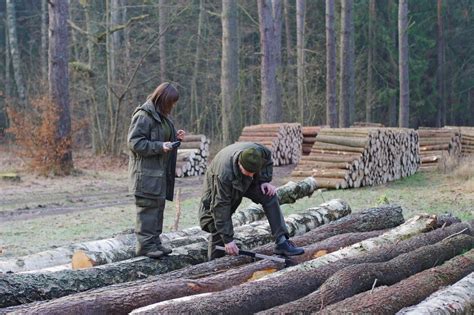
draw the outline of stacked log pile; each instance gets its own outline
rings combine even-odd
[[[461,152],[461,134],[457,129],[424,128],[418,130],[420,151],[420,157],[421,161],[420,170],[430,170],[437,169],[440,163],[444,162],[449,158],[459,159]]]
[[[419,166],[419,158],[418,135],[413,129],[386,128],[359,128],[331,129],[327,128],[320,130],[309,155],[302,158],[292,173],[293,178],[312,176],[316,179],[319,187],[334,189],[376,185],[399,179],[414,174]]]
[[[73,280],[63,276],[58,283],[44,283],[44,277],[25,277],[22,284],[12,275],[0,275],[0,307],[36,300],[43,300],[48,292],[50,301],[39,302],[1,309],[0,313],[71,314],[155,314],[192,313],[227,314],[256,313],[263,314],[320,312],[324,314],[369,312],[374,313],[395,313],[405,307],[419,303],[436,291],[451,286],[464,288],[464,302],[459,297],[458,289],[451,294],[456,301],[456,310],[470,310],[472,301],[472,278],[464,278],[474,271],[474,239],[472,225],[454,220],[442,221],[431,215],[418,215],[403,223],[400,206],[383,206],[348,215],[320,226],[292,238],[295,244],[305,248],[305,254],[291,259],[292,267],[285,268],[284,264],[267,260],[255,261],[243,256],[227,257],[191,266],[145,279],[72,294],[78,291],[64,290],[62,299],[57,296],[61,286],[71,286]],[[93,280],[98,281],[96,271],[77,279],[79,285],[84,285]],[[439,313],[452,311],[453,303],[445,296],[447,303],[439,303],[436,309]],[[271,254],[273,244],[266,244],[253,249],[260,253]],[[33,294],[26,296],[25,292],[31,293],[31,286],[35,286],[35,281],[42,282],[35,294],[43,294],[43,299]],[[183,258],[195,253],[182,253]],[[165,259],[154,263],[167,264]]]
[[[385,127],[382,123],[364,122],[354,122],[351,126],[351,128],[371,127]]]
[[[302,128],[303,139],[302,146],[302,154],[305,155],[309,155],[311,151],[311,149],[313,145],[316,140],[316,137],[321,128],[324,128],[326,126],[305,126],[303,127]]]
[[[280,123],[276,124],[263,124],[244,127],[241,135],[238,140],[238,142],[255,142],[264,145],[271,150],[273,162],[275,166],[291,164],[296,164],[300,160],[302,149],[303,135],[301,125],[297,123]]]
[[[196,176],[204,174],[207,168],[207,159],[209,155],[209,148],[210,140],[204,135],[187,135],[183,141],[178,149],[177,155],[176,172],[176,176],[179,177]]]

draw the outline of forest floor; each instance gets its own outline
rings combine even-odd
[[[96,157],[89,152],[75,153],[74,161],[77,171],[73,176],[52,178],[37,176],[25,170],[24,162],[20,159],[7,147],[3,146],[0,150],[0,173],[15,172],[21,177],[19,181],[0,181],[0,257],[23,255],[77,242],[111,237],[119,233],[128,232],[134,228],[135,210],[132,197],[127,191],[127,158]],[[474,220],[474,158],[463,162],[450,172],[435,171],[418,173],[408,178],[374,187],[332,191],[316,191],[312,197],[299,200],[294,204],[281,206],[285,215],[318,205],[333,198],[340,198],[346,200],[354,211],[387,203],[399,204],[403,207],[405,219],[419,212],[438,213],[450,212],[464,220]],[[179,193],[179,198],[175,198],[175,202],[166,202],[164,231],[169,231],[173,225],[178,201],[181,211],[179,225],[180,229],[198,224],[197,214],[203,176],[197,177],[177,178],[175,194]],[[274,185],[279,186],[290,180],[290,174],[295,165],[274,168]],[[241,206],[246,206],[251,202],[246,199]]]

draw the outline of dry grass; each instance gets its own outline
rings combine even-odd
[[[474,179],[474,156],[471,155],[463,158],[459,161],[457,165],[455,165],[450,173],[449,177],[467,181]]]

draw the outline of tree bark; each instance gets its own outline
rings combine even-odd
[[[305,0],[297,0],[296,3],[297,30],[297,96],[297,101],[299,112],[299,120],[302,124],[305,121],[304,116],[305,101],[304,97],[305,83],[305,56],[304,52],[305,18]]]
[[[145,284],[132,286],[120,289],[112,289],[94,294],[94,291],[74,295],[22,310],[23,312],[56,314],[85,312],[89,314],[101,314],[105,313],[126,314],[137,308],[167,300],[207,292],[220,291],[249,281],[253,281],[266,274],[279,270],[284,267],[284,264],[266,260],[231,269],[222,273],[192,280],[182,278],[149,282]],[[297,256],[293,261],[299,263],[338,249],[342,246],[347,246],[364,239],[380,235],[383,231],[374,231],[370,232],[341,234],[328,239],[305,247],[305,255]]]
[[[199,296],[193,299],[173,303],[173,301],[160,305],[155,305],[153,312],[158,313],[180,313],[192,309],[195,313],[218,314],[251,314],[284,303],[297,299],[314,291],[322,282],[319,270],[335,260],[325,260],[324,258],[335,254],[339,257],[352,257],[361,255],[363,251],[394,243],[413,234],[419,233],[434,225],[436,221],[432,218],[424,217],[410,220],[406,223],[380,236],[353,245],[349,248],[358,248],[357,252],[353,251],[350,253],[345,249],[337,251],[302,264],[276,272],[256,281],[248,283],[206,296]],[[315,261],[322,261],[316,268]],[[348,255],[337,255],[342,251]]]
[[[174,249],[172,254],[157,260],[141,257],[87,269],[74,270],[66,270],[55,272],[24,274],[10,274],[0,275],[0,307],[10,306],[35,301],[55,298],[67,295],[113,284],[136,280],[151,275],[161,274],[193,264],[204,262],[207,258],[207,242],[201,242]],[[285,219],[290,236],[303,234],[311,229],[339,218],[351,212],[346,208],[333,210],[323,207],[309,208],[304,214],[292,215]],[[273,240],[268,222],[259,222],[235,228],[235,238],[241,249],[247,249],[267,243]]]
[[[456,283],[444,289],[435,292],[419,304],[404,308],[397,312],[397,315],[422,315],[437,314],[441,315],[458,314],[472,314],[474,310],[474,273],[471,273]]]
[[[159,33],[163,35],[159,38],[159,43],[158,45],[159,49],[160,71],[160,76],[161,82],[167,81],[166,56],[167,56],[166,51],[166,36],[165,31],[167,27],[167,22],[168,10],[166,6],[166,0],[159,0]]]
[[[438,0],[437,3],[437,60],[438,64],[437,75],[438,97],[437,127],[441,127],[446,125],[446,71],[445,67],[446,59],[446,53],[444,33],[443,10],[443,0]]]
[[[409,128],[409,71],[408,64],[409,60],[408,49],[408,0],[399,0],[398,22],[399,50],[399,90],[399,127],[404,128]]]
[[[196,47],[194,57],[193,72],[191,80],[190,103],[191,108],[190,112],[191,118],[191,129],[196,130],[200,130],[200,121],[202,118],[200,114],[198,96],[199,93],[198,88],[198,84],[197,82],[200,75],[199,70],[200,61],[201,57],[202,33],[204,21],[205,8],[204,7],[204,0],[199,0],[199,12],[197,29],[196,42]]]
[[[69,13],[68,8],[68,2],[64,1],[52,0],[49,3],[49,71],[48,75],[49,87],[49,92],[51,100],[58,111],[59,117],[55,140],[63,144],[61,148],[60,173],[67,175],[73,170],[73,165],[71,144],[71,119],[69,105],[69,84],[68,63],[69,59],[68,46],[69,42],[68,35],[68,27],[67,22]]]
[[[402,209],[398,206],[387,206],[389,207],[373,208],[364,210],[360,212],[349,215],[316,228],[305,234],[292,238],[292,241],[299,246],[306,246],[315,247],[315,251],[319,256],[325,252],[330,250],[329,246],[336,246],[340,242],[351,236],[347,233],[357,233],[356,237],[360,237],[361,233],[381,229],[391,228],[396,226],[403,222]],[[179,278],[200,278],[207,275],[224,271],[232,267],[236,267],[250,262],[250,258],[244,256],[232,257],[228,256],[220,259],[181,269],[162,275],[149,277],[149,278],[129,283],[117,284],[109,289],[107,287],[74,295],[71,299],[79,301],[83,300],[85,301],[96,295],[99,300],[103,296],[110,296],[112,288],[118,292],[137,289],[145,285],[152,285],[161,281]],[[256,252],[264,254],[271,255],[273,251],[274,244],[268,244],[252,249]],[[111,305],[104,303],[104,308],[110,308],[115,309],[118,304]],[[57,305],[53,301],[51,305]],[[306,253],[310,252],[309,248]],[[59,304],[61,300],[57,300]],[[319,243],[314,245],[309,244]]]
[[[350,60],[352,57],[350,53],[351,49],[351,38],[353,35],[351,34],[352,10],[353,5],[352,0],[341,0],[341,34],[340,57],[340,93],[339,116],[339,127],[346,128],[350,126],[350,110],[352,101],[350,97],[350,71],[351,62]]]
[[[337,272],[328,279],[324,283],[318,290],[302,298],[269,310],[267,312],[286,313],[309,312],[316,312],[331,304],[338,302],[362,292],[369,291],[376,281],[376,285],[392,285],[415,274],[424,270],[440,264],[470,249],[474,246],[474,237],[466,235],[460,235],[435,244],[422,247],[408,253],[403,254],[387,262],[371,263],[365,263],[349,266]]]
[[[281,51],[277,51],[281,46],[281,5],[280,0],[274,0],[272,5],[272,1],[268,0],[257,0],[258,7],[259,21],[261,60],[261,123],[275,123],[281,121],[282,117],[281,91],[280,84],[278,79],[279,75],[278,71],[281,67],[281,56]]]
[[[389,314],[393,314],[404,307],[416,304],[420,302],[432,293],[445,286],[453,284],[474,271],[474,250],[471,250],[465,254],[457,256],[440,266],[429,269],[414,275],[392,286],[378,288],[372,292],[365,292],[330,306],[323,310],[320,314],[349,313]]]
[[[17,29],[16,24],[16,14],[15,5],[13,0],[6,0],[6,13],[8,33],[9,47],[10,51],[9,51],[13,68],[14,79],[19,99],[20,105],[23,109],[27,109],[27,103],[26,86],[21,69],[21,59],[18,41]]]
[[[367,66],[367,77],[366,100],[366,113],[365,118],[366,122],[372,122],[372,104],[374,96],[374,89],[373,70],[374,64],[373,64],[375,45],[375,34],[374,27],[375,29],[376,9],[376,0],[369,0],[369,6],[368,29]]]
[[[333,128],[337,127],[338,118],[337,117],[336,92],[336,45],[334,14],[335,11],[334,6],[334,0],[326,0],[326,124]]]
[[[47,82],[48,74],[48,7],[47,0],[41,0],[41,46],[40,59],[41,75],[43,82]]]
[[[237,108],[240,104],[239,99],[239,75],[238,32],[237,1],[233,0],[222,0],[222,49],[221,72],[222,123],[222,128],[223,142],[225,145],[235,142],[237,135],[237,128],[239,125],[237,112]]]

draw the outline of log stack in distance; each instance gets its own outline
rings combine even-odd
[[[312,145],[313,147],[315,140],[316,142],[316,137],[318,133],[321,129],[322,128],[329,127],[324,125],[322,126],[306,126],[302,127],[303,140],[302,147],[302,154],[305,155],[309,155],[311,151]]]
[[[461,135],[459,130],[442,128],[421,128],[417,131],[419,136],[420,156],[421,162],[420,171],[428,171],[438,169],[438,167],[442,167],[444,163],[450,159],[459,159],[461,155]]]
[[[276,166],[291,164],[297,164],[301,157],[303,137],[301,125],[297,123],[278,123],[274,124],[263,124],[244,127],[241,135],[238,140],[238,142],[255,142],[264,145],[272,151],[272,159],[275,167]]]
[[[209,155],[209,150],[210,140],[204,135],[187,135],[178,149],[177,155],[176,172],[176,177],[198,176],[204,174],[207,168],[207,159]]]
[[[293,178],[313,176],[316,180],[320,188],[336,189],[345,188],[357,188],[363,186],[369,186],[381,184],[414,174],[417,170],[420,162],[418,140],[418,135],[414,129],[392,128],[325,128],[320,130],[309,155],[302,157],[298,165],[292,173]]]

